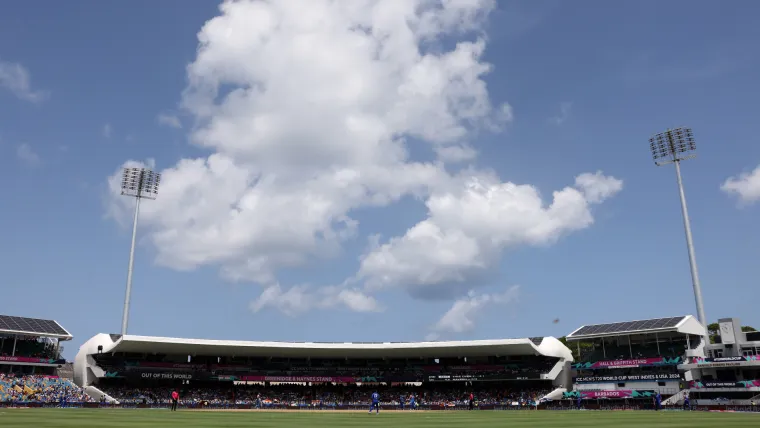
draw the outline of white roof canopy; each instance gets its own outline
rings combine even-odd
[[[344,343],[292,342],[270,342],[173,338],[127,335],[126,336],[101,334],[88,341],[89,346],[102,346],[102,353],[151,353],[173,355],[200,355],[217,356],[315,358],[428,358],[529,355],[544,355],[562,358],[568,358],[570,351],[555,338],[529,339],[514,339],[426,342]]]

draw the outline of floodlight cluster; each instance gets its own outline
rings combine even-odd
[[[691,128],[676,128],[665,132],[654,135],[650,140],[650,149],[652,153],[653,160],[656,162],[662,159],[680,160],[679,154],[692,152],[696,150],[696,145]]]
[[[122,177],[121,188],[121,194],[141,198],[156,199],[160,182],[160,178],[161,174],[145,168],[124,168]]]

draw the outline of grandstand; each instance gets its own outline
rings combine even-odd
[[[574,391],[565,393],[565,397],[602,398],[648,399],[657,392],[666,397],[677,396],[684,387],[684,378],[677,366],[690,358],[702,356],[705,345],[702,341],[704,327],[692,316],[681,316],[655,319],[581,326],[566,337],[569,346],[577,350],[579,361],[572,364],[573,372]]]
[[[170,390],[179,389],[184,406],[206,405],[221,407],[281,406],[299,407],[319,404],[339,408],[364,405],[369,396],[367,388],[380,388],[386,406],[400,406],[403,397],[415,396],[418,404],[431,408],[463,405],[469,393],[474,393],[481,407],[535,403],[546,397],[560,397],[570,383],[571,351],[554,337],[515,339],[438,342],[333,343],[259,342],[191,339],[99,334],[87,341],[76,356],[74,378],[92,397],[111,403],[149,406],[166,404]]]
[[[715,343],[707,345],[704,356],[693,356],[678,367],[687,374],[689,394],[692,399],[701,404],[713,404],[725,402],[737,405],[745,405],[753,402],[760,402],[760,332],[746,332],[742,331],[740,320],[736,318],[719,319],[718,336]]]
[[[65,363],[60,357],[62,349],[61,342],[71,340],[71,334],[59,324],[56,321],[12,316],[0,315],[0,372],[5,373],[36,374],[54,374],[56,369]]]
[[[56,321],[50,320],[0,315],[0,403],[40,403],[74,401],[78,402],[87,401],[87,398],[79,387],[72,383],[70,367],[61,356],[62,349],[61,342],[72,340],[72,335]]]

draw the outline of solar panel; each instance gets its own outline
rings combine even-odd
[[[661,318],[646,320],[592,325],[584,326],[574,333],[573,336],[583,336],[605,334],[624,333],[648,330],[670,328],[674,328],[685,317],[670,317],[666,318]]]
[[[69,333],[65,330],[55,321],[39,319],[0,315],[0,330],[54,335],[65,336],[69,336]]]

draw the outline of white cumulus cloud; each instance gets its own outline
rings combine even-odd
[[[308,0],[224,1],[219,14],[200,29],[197,58],[187,67],[188,83],[179,104],[193,124],[189,141],[214,153],[205,158],[183,159],[164,170],[158,199],[141,205],[141,222],[157,252],[157,262],[172,269],[191,270],[201,266],[218,266],[225,279],[260,283],[265,291],[250,305],[255,312],[269,306],[293,315],[307,309],[340,306],[357,311],[381,310],[372,293],[393,283],[434,285],[464,279],[494,263],[501,249],[511,244],[546,242],[592,223],[589,205],[614,194],[611,178],[599,175],[556,193],[554,203],[546,208],[534,187],[502,182],[492,174],[472,169],[453,175],[446,170],[448,164],[469,161],[477,155],[470,138],[475,130],[497,131],[514,118],[511,105],[492,103],[483,77],[492,69],[482,58],[486,45],[483,23],[495,4],[494,0]],[[337,255],[344,240],[357,238],[358,225],[352,214],[355,209],[388,206],[408,194],[426,202],[431,215],[403,237],[395,238],[362,257],[360,272],[340,287],[280,286],[277,274],[280,270]],[[119,195],[120,169],[110,177],[109,215],[118,220],[128,218],[134,205]],[[409,155],[409,139],[435,154],[435,162],[420,162]],[[407,254],[420,258],[417,268],[402,258]],[[129,160],[127,167],[142,164]]]
[[[31,86],[31,79],[29,71],[25,67],[18,63],[4,61],[0,60],[0,88],[4,88],[12,93],[20,99],[35,103],[42,101],[47,97],[47,93],[43,91],[33,90]]]
[[[449,298],[470,287],[473,281],[486,274],[499,258],[503,249],[520,245],[537,245],[553,243],[563,235],[590,226],[594,221],[590,207],[622,190],[622,181],[599,173],[593,174],[581,174],[576,178],[575,187],[567,187],[553,193],[552,203],[546,204],[535,187],[500,181],[496,176],[483,173],[469,173],[461,177],[459,185],[445,190],[435,190],[427,201],[428,218],[411,227],[403,236],[391,238],[387,243],[377,246],[363,257],[358,275],[373,289],[407,287],[413,294]]]
[[[307,286],[295,286],[283,291],[279,284],[274,284],[266,288],[257,299],[250,303],[251,310],[257,312],[268,307],[277,309],[286,314],[293,316],[312,309],[328,309],[340,307],[344,307],[355,312],[378,312],[384,310],[374,297],[366,295],[360,290],[337,287],[328,287],[314,288]]]
[[[157,122],[162,125],[177,129],[181,129],[182,125],[180,119],[176,115],[164,113],[162,113],[157,116]]]
[[[760,201],[760,165],[752,171],[728,178],[721,186],[721,190],[726,193],[737,197],[741,203],[749,204]]]
[[[436,323],[433,327],[428,339],[437,339],[441,334],[450,333],[462,333],[470,331],[474,329],[478,317],[488,306],[511,303],[517,300],[519,296],[519,286],[513,286],[502,293],[489,294],[471,291],[464,297],[456,300],[451,307]]]

